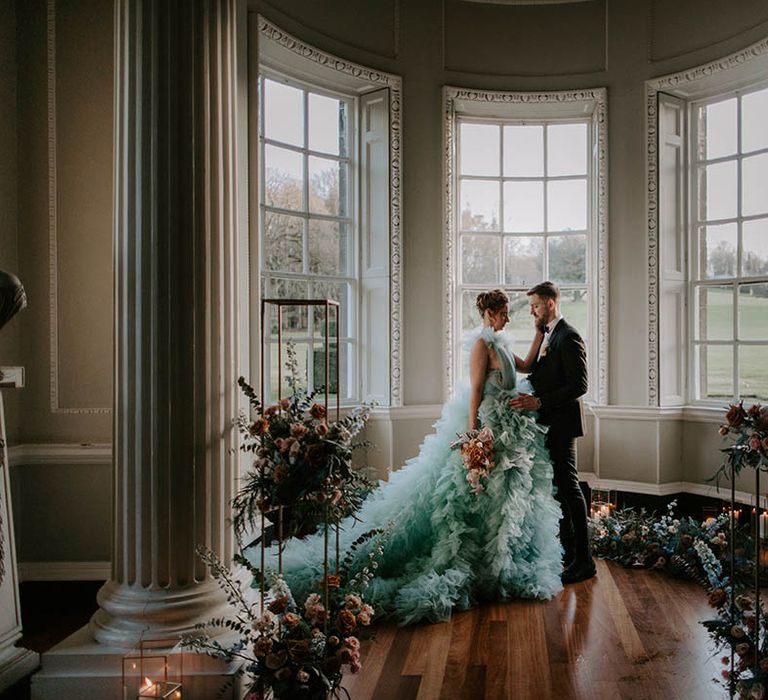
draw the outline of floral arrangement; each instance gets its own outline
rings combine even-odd
[[[765,614],[759,591],[759,580],[747,584],[736,570],[732,582],[721,572],[714,571],[710,579],[709,594],[710,605],[717,610],[717,618],[703,623],[709,632],[718,653],[729,652],[720,658],[723,664],[722,681],[732,697],[762,699],[768,693],[768,643]],[[728,406],[724,423],[719,430],[721,436],[734,438],[732,443],[723,449],[725,461],[713,478],[717,480],[723,476],[732,480],[745,467],[764,470],[768,469],[768,407],[755,404],[745,410],[742,402]]]
[[[673,503],[663,517],[627,509],[593,519],[593,544],[596,555],[618,561],[626,565],[651,567],[696,580],[707,590],[709,603],[717,611],[717,618],[703,622],[711,637],[724,668],[719,679],[732,697],[759,700],[768,696],[768,638],[765,611],[759,593],[759,584],[764,581],[766,573],[751,555],[755,543],[743,527],[735,526],[731,532],[731,516],[726,512],[701,524],[690,518],[678,519],[672,514]],[[719,430],[721,436],[734,438],[731,444],[724,448],[725,460],[712,479],[733,479],[744,467],[768,470],[768,408],[757,403],[746,410],[740,401],[728,407],[724,423]]]
[[[460,449],[461,460],[467,471],[466,478],[474,493],[478,494],[484,490],[480,480],[489,475],[494,466],[493,455],[493,431],[487,426],[480,430],[469,431],[457,437],[459,438],[450,445],[452,449]]]
[[[183,639],[188,648],[231,662],[240,661],[238,673],[247,677],[247,700],[261,700],[266,697],[309,700],[323,700],[344,690],[341,684],[344,672],[361,670],[360,639],[376,613],[359,592],[369,584],[382,553],[387,529],[367,531],[352,544],[335,573],[329,570],[326,539],[326,565],[317,589],[299,604],[280,574],[255,567],[241,552],[233,559],[249,582],[234,574],[210,550],[198,549],[198,553],[225,594],[232,613],[197,625],[197,633]],[[287,372],[291,396],[265,408],[251,386],[242,377],[238,383],[250,402],[251,414],[241,413],[235,420],[242,437],[241,449],[253,456],[253,464],[233,502],[233,525],[239,541],[259,515],[276,523],[279,546],[290,537],[306,534],[321,523],[333,524],[356,511],[373,485],[352,467],[352,451],[369,443],[353,441],[367,421],[372,405],[365,404],[338,421],[329,423],[326,407],[315,401],[316,392],[308,393],[299,386],[295,347],[289,342]],[[259,538],[263,554],[271,538],[265,530]],[[348,576],[353,560],[357,566],[361,557],[364,564],[353,577]],[[228,632],[222,637],[211,636],[215,630]]]
[[[745,467],[768,469],[768,407],[755,404],[745,411],[743,401],[729,406],[725,417],[726,421],[719,429],[720,435],[724,437],[730,436],[734,438],[733,443],[722,450],[726,456],[724,463],[713,478],[717,480],[722,476],[730,477],[731,473],[735,476]]]
[[[345,670],[356,674],[361,669],[360,638],[365,636],[375,613],[359,591],[366,586],[383,550],[382,534],[369,553],[369,564],[343,586],[346,573],[328,576],[320,593],[310,593],[301,605],[297,604],[284,580],[273,572],[267,574],[269,590],[265,605],[261,603],[251,587],[243,583],[209,550],[199,549],[198,553],[208,566],[214,578],[225,593],[233,614],[227,617],[219,617],[197,626],[198,632],[183,639],[184,646],[229,662],[240,661],[239,674],[247,677],[246,699],[261,700],[271,692],[273,698],[301,698],[305,700],[319,700],[339,691]],[[344,560],[344,568],[348,566],[358,545],[383,531],[371,531],[358,539]],[[210,635],[217,628],[229,631],[231,641],[225,643]],[[238,562],[245,565],[244,572],[257,579],[261,575],[244,558],[238,557]]]
[[[727,512],[701,522],[689,517],[677,518],[673,512],[677,502],[673,501],[667,507],[667,512],[661,516],[646,511],[627,508],[592,518],[592,545],[594,554],[599,557],[619,562],[624,566],[662,570],[674,576],[696,580],[705,585],[711,577],[702,557],[702,552],[708,551],[706,562],[715,561],[720,565],[730,565],[730,517]],[[734,532],[736,552],[735,562],[737,575],[745,580],[754,573],[754,564],[747,554],[752,551],[753,541],[743,527],[737,527]]]
[[[238,384],[250,402],[251,414],[241,413],[236,420],[241,436],[241,450],[253,454],[254,460],[233,503],[233,522],[238,536],[242,535],[261,513],[274,522],[280,520],[278,537],[302,536],[313,531],[320,522],[336,523],[356,511],[374,485],[352,466],[352,451],[367,446],[367,442],[352,442],[368,420],[372,404],[363,404],[338,421],[329,423],[326,407],[314,400],[318,392],[306,393],[299,385],[295,347],[288,342],[288,382],[293,395],[265,408],[253,388],[241,377]]]

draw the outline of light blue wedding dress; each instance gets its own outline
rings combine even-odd
[[[502,368],[487,373],[478,420],[494,432],[494,469],[482,480],[485,489],[476,495],[468,483],[458,450],[450,450],[450,443],[468,427],[469,384],[463,383],[444,407],[434,432],[425,438],[418,455],[396,471],[369,496],[358,513],[359,523],[350,518],[341,524],[341,558],[351,543],[369,529],[389,526],[384,553],[364,597],[380,612],[392,614],[403,625],[422,620],[437,621],[448,618],[452,610],[463,610],[485,601],[524,598],[549,598],[561,590],[562,552],[557,534],[561,511],[553,495],[552,466],[544,444],[546,428],[539,427],[531,413],[510,409],[506,400],[518,393],[514,359],[506,334],[485,327],[479,334],[496,352]],[[288,543],[283,556],[283,573],[297,601],[301,602],[323,577],[323,539],[317,535]],[[369,562],[370,541],[356,552],[352,572]]]

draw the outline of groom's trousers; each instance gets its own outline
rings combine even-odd
[[[562,508],[563,517],[560,523],[560,537],[564,552],[564,560],[567,565],[575,561],[578,564],[586,563],[591,557],[589,538],[586,501],[580,486],[576,464],[575,438],[561,436],[556,429],[550,428],[546,440],[554,470],[554,484],[556,488],[555,496]]]

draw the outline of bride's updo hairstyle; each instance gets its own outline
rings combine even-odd
[[[501,289],[495,289],[490,291],[482,292],[476,297],[476,307],[481,317],[484,317],[485,311],[489,310],[494,313],[500,311],[503,307],[509,303],[509,299],[506,293]]]

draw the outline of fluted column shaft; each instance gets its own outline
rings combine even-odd
[[[238,289],[236,165],[236,0],[116,0],[115,240],[114,255],[115,312],[114,445],[114,543],[112,576],[99,593],[100,609],[91,620],[91,630],[99,642],[128,645],[140,638],[171,636],[189,629],[221,603],[216,588],[194,551],[197,545],[206,545],[228,561],[232,554],[232,538],[226,523],[236,477],[237,453],[232,421],[237,409],[238,337]]]

